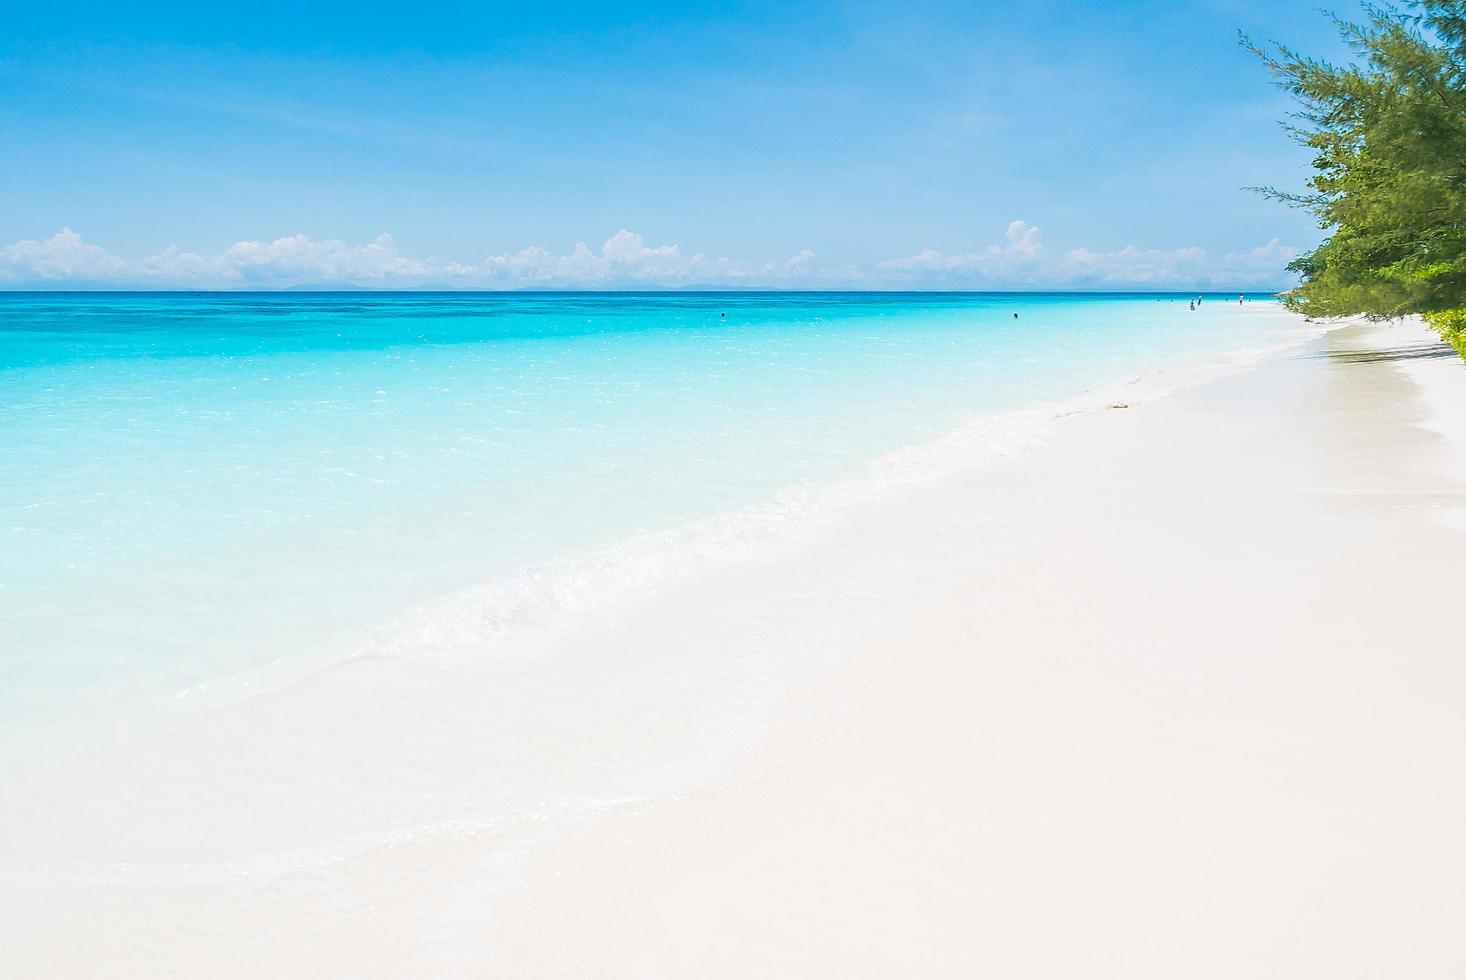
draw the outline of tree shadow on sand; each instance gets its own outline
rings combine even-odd
[[[1456,357],[1461,356],[1448,346],[1442,344],[1395,347],[1375,349],[1327,351],[1304,356],[1315,358],[1322,358],[1347,363],[1395,362]]]

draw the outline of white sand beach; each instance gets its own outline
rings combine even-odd
[[[196,862],[163,883],[119,864],[113,876],[27,875],[2,891],[7,976],[359,976],[1223,978],[1459,977],[1466,973],[1466,781],[1460,776],[1466,733],[1466,365],[1416,323],[1350,325],[1217,380],[1064,418],[1050,442],[955,476],[858,504],[793,548],[705,571],[542,630],[527,643],[568,687],[586,663],[638,661],[666,681],[656,690],[580,706],[576,729],[495,746],[474,745],[474,688],[515,676],[503,666],[444,684],[397,687],[356,714],[340,711],[341,743],[397,745],[401,768],[359,769],[332,761],[327,743],[300,745],[272,771],[280,795],[187,795],[188,772],[165,768],[150,792],[192,811],[190,826],[250,827],[266,842],[288,818],[308,827],[330,799],[390,797],[442,832],[372,838],[321,861],[221,867]],[[448,780],[493,782],[496,760],[552,757],[610,773],[631,736],[669,749],[634,762],[651,790],[630,798],[587,798],[579,815],[518,814],[541,835],[464,821],[435,803]],[[269,719],[287,745],[291,710],[306,718],[322,706],[309,690]],[[223,744],[264,730],[245,701],[242,719],[209,730]],[[523,693],[529,718],[538,699],[570,697],[553,682]],[[187,854],[190,840],[148,843]]]
[[[839,658],[787,697],[783,726],[728,784],[669,803],[614,814],[536,859],[511,913],[484,937],[482,964],[589,976],[1452,977],[1465,973],[1466,785],[1457,773],[1466,741],[1466,610],[1458,600],[1466,583],[1466,367],[1417,324],[1351,326],[1259,368],[1156,401],[1070,420],[1052,445],[960,480],[888,500],[795,560],[741,573],[718,588],[720,603],[677,602],[681,616],[737,632],[742,604],[783,603],[809,646],[837,645]]]

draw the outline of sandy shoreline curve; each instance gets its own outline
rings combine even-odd
[[[0,897],[15,975],[407,976],[789,976],[1219,977],[1461,976],[1466,966],[1457,926],[1466,915],[1466,787],[1456,772],[1466,741],[1466,608],[1466,366],[1417,322],[1344,326],[1250,368],[1154,400],[1143,395],[1065,420],[1042,446],[861,501],[794,548],[708,569],[543,632],[531,643],[538,656],[648,662],[679,697],[580,707],[589,720],[556,750],[575,758],[578,740],[621,727],[718,751],[712,780],[680,779],[684,793],[582,800],[584,815],[538,845],[477,825],[372,846],[286,871],[150,883],[27,879]],[[402,791],[432,793],[433,760],[423,757],[424,780]],[[707,692],[758,702],[723,711]],[[412,691],[400,691],[407,752]],[[288,787],[307,802],[315,786]]]

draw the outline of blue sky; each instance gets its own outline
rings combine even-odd
[[[1308,158],[1275,125],[1288,104],[1234,39],[1238,30],[1330,56],[1340,51],[1331,24],[1309,4],[1228,0],[1007,3],[793,3],[360,6],[356,4],[26,4],[7,11],[0,53],[0,285],[128,285],[254,288],[327,281],[386,286],[728,285],[971,288],[1280,286],[1287,257],[1319,239],[1311,219],[1240,190],[1261,183],[1301,186]]]

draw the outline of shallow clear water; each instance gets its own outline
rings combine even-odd
[[[304,653],[470,587],[563,558],[747,509],[782,489],[860,476],[884,452],[934,439],[975,417],[1062,400],[1092,387],[1170,365],[1280,343],[1284,321],[1218,296],[1192,314],[1184,296],[943,294],[0,294],[0,716],[45,717],[143,692],[167,692]]]

